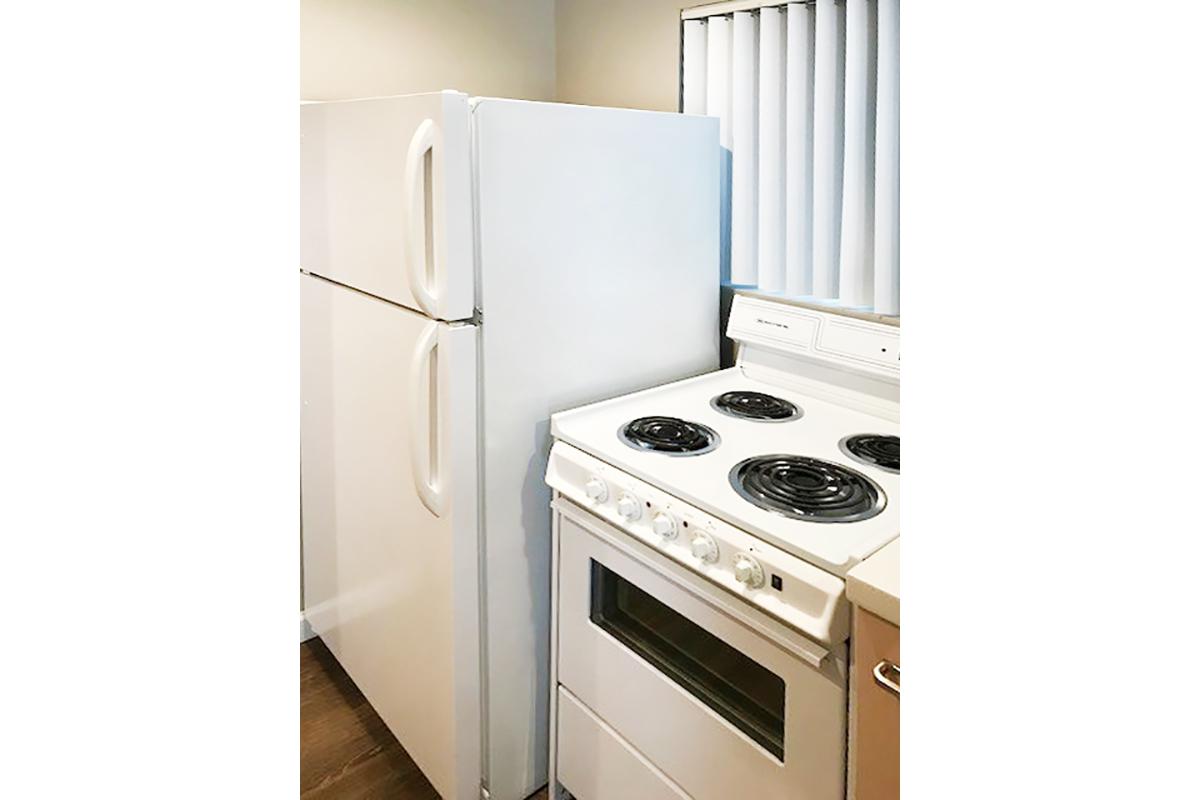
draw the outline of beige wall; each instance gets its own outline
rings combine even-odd
[[[562,102],[671,111],[678,111],[679,9],[701,4],[701,0],[556,0],[557,99]]]
[[[554,0],[300,0],[300,66],[302,99],[321,100],[455,89],[471,94],[549,100],[555,98],[555,51]]]
[[[466,93],[670,111],[678,110],[679,9],[697,4],[697,0],[300,0],[301,98],[334,99],[427,91],[453,87]]]

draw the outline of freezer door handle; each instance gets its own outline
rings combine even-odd
[[[404,192],[407,233],[405,244],[406,265],[410,287],[415,300],[425,314],[432,317],[437,317],[437,295],[430,287],[434,277],[430,262],[437,263],[431,256],[432,237],[427,234],[432,230],[426,213],[433,206],[425,201],[433,188],[426,182],[425,159],[427,153],[432,156],[437,130],[434,120],[426,118],[417,128],[410,143],[406,158],[404,178]]]
[[[431,359],[438,342],[438,324],[430,321],[421,333],[410,367],[409,384],[410,398],[410,449],[413,479],[418,496],[424,506],[434,515],[440,517],[443,511],[444,494],[440,479],[441,434],[438,416],[437,373],[430,370]]]

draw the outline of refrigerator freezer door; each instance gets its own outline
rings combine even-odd
[[[479,595],[476,442],[476,326],[434,322],[419,314],[313,276],[302,275],[302,481],[305,614],[311,624],[443,798],[478,798],[480,781]]]
[[[482,328],[484,484],[488,709],[488,788],[494,800],[522,799],[546,780],[549,641],[549,491],[543,480],[549,448],[549,417],[554,412],[717,368],[720,205],[718,120],[681,115],[480,98],[474,108],[478,190]]]
[[[301,269],[445,321],[471,318],[474,307],[473,233],[467,96],[454,92],[303,104],[301,108]]]

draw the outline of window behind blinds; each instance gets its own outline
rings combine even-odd
[[[899,0],[814,0],[802,3],[723,2],[682,12],[681,110],[720,118],[720,141],[725,151],[727,263],[731,283],[792,296],[812,298],[895,316],[899,311]]]

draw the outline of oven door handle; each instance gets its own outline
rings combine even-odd
[[[556,498],[551,504],[552,508],[577,524],[602,541],[629,557],[649,566],[661,577],[737,621],[757,634],[820,670],[830,651],[802,636],[784,636],[768,627],[736,607],[691,581],[682,580],[674,570],[683,568],[657,553],[644,554],[635,549],[630,543],[617,539],[568,503]],[[706,582],[704,578],[696,576],[697,581]]]

